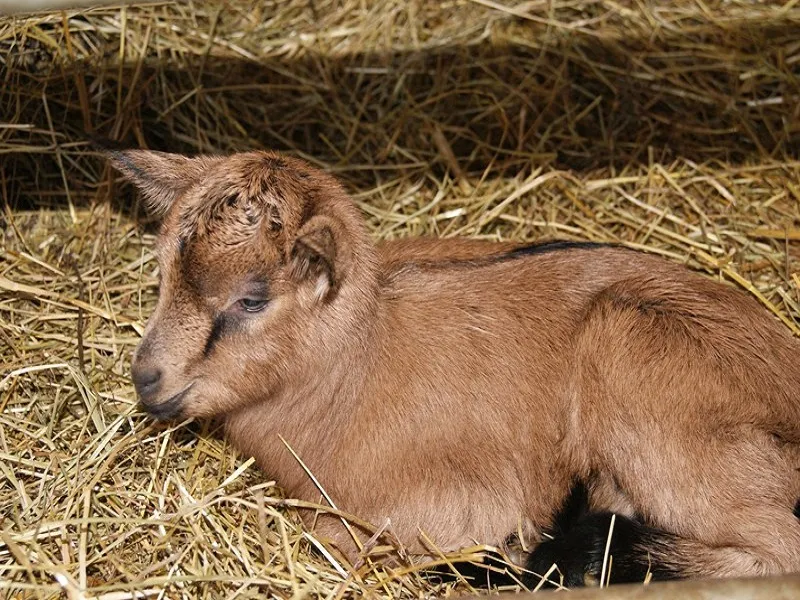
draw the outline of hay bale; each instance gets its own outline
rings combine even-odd
[[[214,153],[270,146],[306,158],[341,177],[360,204],[377,239],[424,234],[529,240],[551,237],[617,242],[658,253],[749,290],[796,334],[800,329],[800,46],[800,6],[733,1],[559,2],[454,1],[445,3],[347,0],[219,3],[197,0],[0,19],[0,154],[0,193],[3,199],[0,269],[0,590],[21,590],[23,597],[116,598],[134,597],[325,596],[417,597],[470,589],[468,582],[436,583],[421,578],[418,565],[384,568],[368,563],[355,569],[316,550],[314,535],[302,529],[292,504],[245,459],[232,453],[211,423],[159,426],[138,412],[128,374],[130,353],[155,302],[153,229],[131,193],[87,146],[88,132],[159,150]]]

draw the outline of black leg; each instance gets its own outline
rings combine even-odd
[[[524,573],[523,582],[529,587],[536,586],[555,562],[558,568],[547,579],[568,588],[599,584],[612,518],[612,513],[590,513],[580,519],[565,532],[538,545],[531,554],[525,568],[533,573]],[[613,583],[625,583],[644,582],[649,573],[652,580],[680,579],[680,574],[673,565],[665,564],[662,559],[672,553],[676,539],[672,534],[646,526],[633,519],[617,515],[614,520],[614,526],[609,547],[608,582]]]

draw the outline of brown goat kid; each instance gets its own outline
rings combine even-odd
[[[295,497],[316,502],[319,492],[280,438],[295,450],[339,508],[378,524],[391,519],[391,530],[414,552],[426,553],[418,532],[423,531],[444,551],[478,542],[499,545],[520,527],[531,545],[543,541],[578,481],[584,483],[591,514],[578,524],[576,544],[596,536],[610,511],[616,512],[623,543],[613,546],[612,580],[632,579],[650,568],[657,577],[752,575],[800,571],[800,520],[795,513],[800,491],[800,344],[749,296],[653,256],[605,245],[557,243],[526,247],[461,240],[407,240],[374,245],[356,208],[336,180],[299,160],[264,152],[196,158],[139,150],[109,152],[113,164],[140,188],[152,212],[164,218],[156,249],[161,278],[159,301],[134,358],[133,378],[143,406],[157,418],[222,416],[230,440]],[[316,530],[353,557],[354,543],[336,518],[318,520]],[[545,570],[552,560],[535,552],[529,566]],[[577,569],[597,570],[587,558]],[[583,572],[567,581],[580,584]]]

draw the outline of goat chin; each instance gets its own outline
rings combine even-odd
[[[293,496],[316,502],[320,493],[286,445],[292,448],[339,508],[374,523],[391,522],[391,532],[414,553],[430,553],[419,532],[445,551],[478,542],[501,545],[516,531],[533,550],[526,565],[539,573],[558,561],[570,585],[596,579],[613,512],[617,516],[612,581],[697,576],[754,575],[800,571],[800,521],[795,513],[800,489],[800,344],[751,297],[654,256],[604,244],[559,242],[529,246],[458,239],[412,239],[374,244],[357,209],[337,181],[300,160],[266,152],[194,158],[140,150],[108,151],[111,162],[139,187],[150,210],[163,219],[156,249],[162,279],[159,300],[133,360],[133,378],[144,405],[158,417],[222,417],[230,440]],[[359,551],[337,517],[323,516],[314,520],[317,533],[354,559]]]

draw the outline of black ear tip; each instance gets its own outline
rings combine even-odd
[[[120,142],[107,137],[92,133],[86,133],[86,139],[88,140],[90,147],[99,152],[108,153],[118,152],[127,149],[125,145]]]

